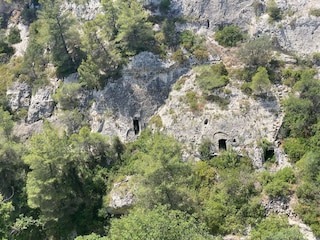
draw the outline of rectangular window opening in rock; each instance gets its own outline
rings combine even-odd
[[[224,139],[219,139],[218,142],[219,147],[219,151],[223,151],[227,150],[227,146],[226,141],[228,140]]]
[[[140,131],[139,120],[138,118],[134,118],[133,121],[133,127],[135,135],[139,134]]]

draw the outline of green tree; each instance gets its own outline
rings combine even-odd
[[[111,221],[111,225],[108,237],[113,240],[122,239],[135,240],[160,239],[172,240],[181,239],[192,239],[196,240],[205,239],[213,239],[207,232],[204,226],[198,223],[192,216],[177,210],[171,210],[163,206],[157,206],[155,209],[149,210],[138,209],[131,211],[129,215],[125,216],[120,219],[115,219]]]
[[[251,234],[251,239],[262,240],[303,240],[304,238],[297,228],[289,225],[288,220],[283,217],[274,215],[271,215],[259,223],[258,222],[257,226],[252,229]]]
[[[271,82],[270,82],[267,70],[263,67],[259,67],[256,74],[252,77],[252,88],[255,94],[264,94],[270,91],[271,86]]]
[[[12,205],[12,203],[5,199],[4,199],[2,195],[0,193],[0,237],[3,239],[7,239],[7,237],[9,237],[10,228],[11,220],[10,222],[11,215],[14,210],[14,208]]]
[[[117,23],[118,27],[118,33],[115,40],[116,44],[123,56],[132,56],[140,52],[145,51],[152,50],[152,46],[154,45],[154,38],[151,24],[148,20],[148,13],[145,11],[140,3],[134,0],[127,0],[129,1],[124,1],[119,4],[119,15]]]
[[[215,40],[221,45],[227,47],[232,47],[236,46],[237,42],[242,41],[244,38],[243,33],[242,35],[240,28],[234,25],[232,25],[230,26],[224,27],[223,29],[216,32],[215,35]]]
[[[97,214],[101,204],[101,198],[105,191],[105,184],[107,173],[106,165],[108,159],[112,159],[109,154],[110,148],[105,138],[96,133],[91,133],[89,129],[85,128],[81,129],[78,134],[74,134],[70,137],[65,134],[61,134],[51,126],[46,124],[43,134],[33,136],[30,141],[28,150],[28,154],[24,155],[24,160],[29,166],[31,170],[28,174],[27,179],[27,186],[28,204],[31,208],[40,209],[40,217],[44,223],[47,236],[65,237],[69,234],[71,229],[75,229],[79,234],[84,234],[99,226]]]
[[[137,202],[138,205],[145,208],[150,209],[159,204],[166,205],[171,209],[177,209],[192,212],[194,209],[194,202],[192,190],[190,187],[192,179],[192,170],[190,165],[181,161],[181,146],[171,137],[166,136],[160,133],[156,133],[152,135],[150,131],[145,131],[140,136],[139,140],[132,146],[128,147],[125,155],[126,161],[130,163],[130,169],[131,171],[126,174],[136,174],[138,179]]]
[[[240,59],[247,65],[252,67],[265,66],[266,66],[270,59],[272,51],[272,44],[270,38],[267,36],[261,36],[254,39],[252,39],[246,42],[239,50],[238,54]]]
[[[40,34],[41,35],[39,41],[48,46],[49,46],[51,60],[57,69],[57,74],[63,76],[76,71],[79,64],[80,64],[82,56],[81,57],[80,48],[81,44],[80,41],[79,34],[75,19],[66,12],[61,10],[62,0],[55,1],[51,0],[50,1],[40,0],[39,2],[42,6],[41,10],[39,14],[39,22],[41,23]]]

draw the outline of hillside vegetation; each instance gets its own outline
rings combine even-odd
[[[273,38],[265,34],[253,38],[235,23],[222,26],[214,33],[208,30],[202,36],[187,26],[197,23],[192,18],[172,15],[170,1],[163,0],[158,4],[147,5],[135,0],[101,0],[100,9],[90,19],[79,16],[67,8],[64,0],[12,0],[7,2],[21,6],[17,21],[9,14],[1,15],[0,59],[0,239],[75,239],[79,240],[118,239],[223,239],[226,235],[248,239],[298,240],[307,239],[305,233],[297,226],[289,223],[292,218],[309,226],[316,237],[320,237],[320,155],[320,84],[318,78],[319,53],[310,56],[298,57],[290,53],[285,54]],[[108,136],[91,130],[93,118],[89,110],[94,104],[92,96],[100,94],[103,99],[103,90],[122,84],[123,71],[131,62],[133,57],[143,52],[151,52],[172,68],[189,70],[171,88],[177,95],[186,89],[179,98],[179,106],[167,112],[174,119],[180,108],[195,119],[212,104],[220,111],[227,111],[235,88],[248,99],[238,114],[246,116],[250,101],[266,102],[277,101],[283,114],[273,142],[253,136],[256,146],[241,146],[241,152],[230,147],[229,139],[219,139],[217,152],[212,139],[203,137],[200,143],[180,141],[166,133],[166,123],[159,110],[149,121],[149,126],[140,126],[137,117],[133,118],[134,141],[125,141],[115,134]],[[13,83],[25,83],[31,87],[33,96],[40,90],[56,84],[52,96],[55,112],[54,118],[39,117],[43,127],[24,138],[17,136],[24,126],[36,126],[27,121],[28,107],[13,109],[7,93]],[[269,1],[265,10],[271,24],[282,19],[281,10],[274,1]],[[22,40],[18,24],[29,26],[28,43],[23,56],[15,54]],[[126,124],[117,119],[117,112],[122,112],[121,106],[116,105],[117,110],[104,113],[105,119],[112,118],[119,128]],[[278,100],[274,90],[280,86],[289,89],[288,97]],[[276,148],[284,149],[288,162],[283,167],[275,153]],[[255,147],[261,149],[261,166],[257,166],[250,151]],[[279,202],[292,212],[279,212],[268,205]],[[225,59],[232,56],[242,64],[235,66],[226,66]],[[85,6],[89,2],[84,0],[71,0],[70,4]],[[77,81],[66,82],[71,73],[78,73]],[[144,81],[148,74],[131,71]],[[161,85],[158,89],[147,89],[154,98]],[[115,208],[111,203],[118,200],[124,204]],[[230,145],[239,143],[242,136],[237,136]],[[219,119],[218,113],[209,119]],[[169,101],[174,97],[166,93]],[[317,11],[313,10],[312,15],[317,17]]]

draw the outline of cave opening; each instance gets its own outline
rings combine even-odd
[[[133,121],[133,127],[135,135],[139,134],[140,130],[139,123],[139,119],[138,118],[134,118]]]
[[[267,149],[265,153],[265,161],[270,160],[272,160],[274,157],[274,149]]]
[[[226,141],[228,140],[224,139],[219,139],[218,143],[219,147],[219,151],[223,151],[227,150],[227,146]]]

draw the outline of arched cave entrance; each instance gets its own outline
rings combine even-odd
[[[227,150],[227,146],[226,141],[228,140],[224,139],[219,139],[218,142],[219,151],[223,151]]]
[[[139,134],[140,131],[139,120],[137,117],[134,117],[133,120],[133,127],[135,135]]]

